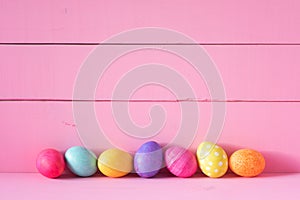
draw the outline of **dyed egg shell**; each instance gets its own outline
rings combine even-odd
[[[143,144],[137,151],[134,157],[134,167],[136,172],[139,176],[144,177],[146,178],[155,176],[158,173],[162,166],[163,158],[163,154],[161,146],[157,143],[153,141],[151,141]]]
[[[228,158],[226,152],[219,146],[210,142],[204,142],[199,145],[199,146],[197,150],[197,157],[200,168],[203,173],[208,176],[213,178],[217,178],[222,176],[227,172],[228,168]]]
[[[97,158],[94,153],[87,149],[83,147],[79,146],[75,146],[70,148],[65,152],[65,159],[68,167],[72,172],[78,176],[85,177],[91,176],[97,172]]]
[[[248,149],[242,149],[233,153],[230,158],[229,163],[230,169],[236,174],[245,177],[253,177],[258,175],[263,172],[263,171],[265,167],[265,160],[262,154],[254,150]]]
[[[101,172],[106,176],[111,177],[121,177],[126,175],[132,171],[133,169],[133,160],[132,156],[128,153],[118,149],[108,149],[101,154],[98,159],[98,167]]]
[[[46,177],[51,178],[56,178],[60,176],[63,172],[65,168],[65,164],[63,156],[60,152],[54,149],[45,149],[38,154],[36,162],[36,167],[39,172]]]
[[[193,153],[188,150],[181,147],[175,146],[168,148],[165,152],[165,162],[167,167],[170,172],[176,176],[181,177],[189,177],[193,175],[196,171],[198,166],[197,167],[197,162],[195,157]]]

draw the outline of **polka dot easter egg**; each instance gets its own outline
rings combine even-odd
[[[197,150],[197,157],[200,168],[203,173],[208,176],[214,178],[222,177],[227,171],[228,169],[228,158],[226,152],[219,146],[210,142],[204,142],[199,145],[199,146]]]

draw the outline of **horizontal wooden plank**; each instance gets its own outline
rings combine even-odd
[[[300,84],[298,76],[300,72],[300,45],[290,46],[249,46],[239,45],[229,46],[217,45],[211,46],[203,46],[215,64],[223,81],[227,96],[226,100],[300,100],[299,90]],[[73,96],[73,90],[76,83],[76,78],[85,60],[97,46],[29,46],[0,46],[1,61],[0,68],[0,99],[64,99],[71,100]],[[150,63],[158,63],[168,66],[181,77],[180,82],[168,73],[162,71],[140,72],[130,79],[132,85],[127,88],[138,89],[130,98],[135,99],[158,99],[162,100],[187,99],[195,98],[200,99],[212,99],[207,86],[212,86],[211,82],[206,84],[207,79],[214,82],[216,77],[206,77],[196,71],[192,65],[180,57],[163,51],[145,49],[134,51],[123,56],[114,58],[102,75],[99,74],[99,82],[95,86],[95,99],[113,99],[114,90],[117,85],[126,85],[121,80],[129,74],[138,66]],[[175,87],[175,94],[157,84],[152,84],[139,88],[141,83],[132,83],[136,79],[143,77],[157,81],[158,75],[167,81],[170,88]],[[89,71],[89,75],[84,80],[89,81],[95,74],[100,72],[97,66],[103,63],[105,57],[98,56],[94,63],[97,68]],[[187,85],[183,85],[184,80],[194,90],[194,96],[187,93],[179,95],[178,89],[183,92]],[[109,45],[105,47],[112,52],[122,49],[125,45]],[[186,46],[176,45],[170,47],[190,49],[194,46]],[[207,69],[206,65],[199,66],[201,73]],[[78,98],[80,100],[90,100],[94,97]],[[166,48],[171,46],[163,45],[158,47]]]
[[[65,0],[41,1],[34,0],[26,1],[19,0],[15,1],[3,0],[0,4],[0,43],[15,42],[38,42],[55,43],[60,42],[64,43],[69,42],[83,43],[90,42],[100,42],[119,32],[140,27],[161,27],[176,30],[190,36],[200,43],[299,43],[300,28],[299,30],[300,19],[299,15],[300,3],[296,0],[270,0],[262,1],[258,3],[250,0],[244,1],[233,0],[229,2],[225,0],[202,1],[194,0],[185,1],[177,0],[170,1],[164,0],[143,1],[133,0],[119,1],[115,0],[109,1],[98,1],[94,0],[82,1]]]
[[[87,142],[86,138],[81,136],[92,134],[88,130],[89,126],[85,127],[87,132],[82,132],[78,135],[76,130],[83,121],[76,122],[73,120],[72,103],[68,102],[0,102],[1,118],[0,123],[1,131],[0,172],[29,172],[36,171],[35,166],[35,159],[38,152],[44,148],[53,147],[63,151],[72,146]],[[266,172],[300,172],[300,163],[299,152],[300,148],[298,144],[300,127],[299,122],[300,108],[299,103],[249,103],[227,103],[227,114],[223,131],[218,143],[229,153],[239,148],[245,147],[255,149],[262,152],[266,158],[267,163]],[[152,122],[149,117],[149,108],[157,103],[165,109],[166,122],[159,133],[151,138],[163,144],[169,143],[179,130],[181,113],[179,102],[135,102],[129,104],[129,112],[133,121],[140,126],[145,126]],[[133,152],[141,143],[149,139],[143,139],[126,135],[117,127],[114,120],[110,102],[98,102],[95,106],[96,115],[100,125],[101,129],[114,145]],[[203,139],[209,126],[211,114],[211,104],[202,102],[198,104],[200,115],[198,132],[190,147],[193,151]],[[103,140],[99,141],[99,149],[103,144]],[[87,116],[86,119],[92,122],[91,118]],[[193,102],[184,102],[190,104]]]

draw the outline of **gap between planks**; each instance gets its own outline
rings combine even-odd
[[[217,102],[238,103],[300,103],[300,100],[259,100],[251,99],[245,100],[241,99],[229,100],[231,99],[226,100],[208,99],[185,99],[171,100],[151,99],[131,99],[127,100],[119,99],[106,99],[86,100],[82,100],[62,99],[0,99],[0,102],[209,102]]]
[[[88,43],[90,42],[84,43],[75,43],[77,42],[71,43],[35,43],[19,43],[9,42],[5,43],[1,42],[0,45],[6,46],[14,45],[18,45],[22,46],[30,45],[32,46],[37,45],[54,46],[58,46],[62,45],[67,46],[82,46],[80,45],[88,46],[107,45],[210,45],[212,46],[217,45],[232,46],[236,45],[255,46],[277,46],[275,45],[282,46],[291,46],[300,45],[300,43],[252,43],[125,43],[100,43],[102,42],[96,43],[92,43],[94,42]]]

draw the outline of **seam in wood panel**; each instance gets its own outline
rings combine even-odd
[[[300,103],[300,100],[259,100],[251,99],[245,100],[241,99],[231,100],[232,99],[227,100],[207,99],[185,99],[171,100],[151,99],[152,100],[144,99],[131,99],[127,100],[117,99],[112,100],[106,99],[86,100],[82,100],[62,99],[0,99],[0,102],[217,102],[238,103]]]
[[[54,46],[58,46],[62,45],[67,46],[82,46],[80,45],[88,46],[107,45],[210,45],[212,46],[217,45],[232,46],[237,45],[256,46],[269,46],[267,45],[274,46],[276,45],[281,46],[289,46],[300,45],[300,43],[12,43],[6,42],[8,43],[0,43],[0,45],[5,45],[9,46],[14,45],[19,46],[17,45],[24,46],[30,45],[33,46],[37,45]]]

